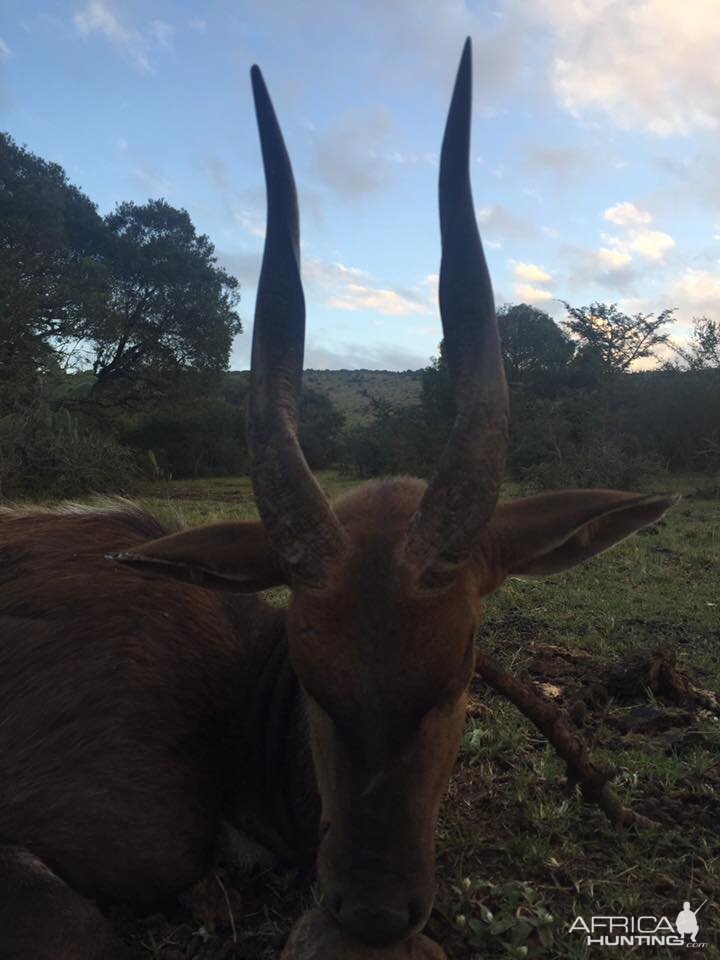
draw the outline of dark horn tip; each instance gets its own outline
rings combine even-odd
[[[458,69],[458,79],[462,78],[465,83],[469,83],[471,79],[472,65],[472,44],[471,37],[468,36],[464,45]]]
[[[250,70],[251,82],[256,109],[256,112],[262,109],[265,110],[270,106],[270,98],[261,70],[257,65],[253,65]]]

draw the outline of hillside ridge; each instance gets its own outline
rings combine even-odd
[[[304,386],[327,396],[339,412],[345,416],[347,425],[364,421],[370,417],[370,398],[386,401],[397,407],[409,406],[419,402],[423,370],[391,371],[360,369],[320,370],[306,369],[303,375]],[[230,371],[226,376],[247,379],[250,371]]]

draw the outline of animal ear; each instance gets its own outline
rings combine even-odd
[[[579,490],[548,493],[499,504],[490,522],[487,532],[506,574],[542,575],[560,572],[578,564],[607,549],[642,528],[657,521],[680,497],[672,494],[642,495],[623,492],[599,490]]]
[[[193,528],[145,543],[131,550],[107,555],[109,559],[129,565],[150,576],[175,578],[198,586],[240,592],[254,592],[289,582],[287,576],[270,547],[263,525],[258,521],[216,523]]]

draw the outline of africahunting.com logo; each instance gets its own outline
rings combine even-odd
[[[577,916],[570,927],[570,933],[578,933],[584,936],[585,945],[620,946],[684,946],[688,948],[704,948],[709,944],[698,940],[699,928],[697,916],[707,900],[693,911],[689,904],[686,900],[674,923],[666,916],[646,915],[635,917],[613,915],[601,916],[593,916],[588,920]]]

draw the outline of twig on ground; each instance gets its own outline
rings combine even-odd
[[[659,827],[658,823],[624,806],[605,773],[592,762],[586,744],[569,726],[559,708],[536,695],[530,688],[519,681],[487,653],[477,650],[476,671],[492,688],[505,697],[536,725],[566,764],[568,779],[571,783],[580,783],[584,799],[598,805],[612,823],[623,826]]]
[[[237,944],[237,934],[234,916],[227,890],[222,880],[219,875],[215,873],[215,879],[219,886],[223,894],[225,901],[231,926],[232,938],[234,944]]]

